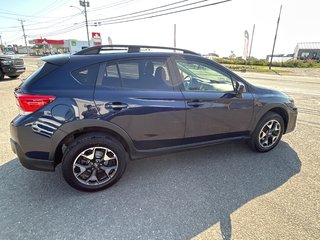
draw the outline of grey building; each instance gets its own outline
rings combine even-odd
[[[298,43],[296,46],[294,53],[294,59],[303,60],[307,59],[311,59],[319,61],[320,59],[320,42],[304,42],[302,43]]]

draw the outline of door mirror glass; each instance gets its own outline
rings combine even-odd
[[[236,92],[238,96],[241,96],[244,91],[245,91],[245,87],[243,83],[239,82],[236,82]]]

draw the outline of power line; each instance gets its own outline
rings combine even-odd
[[[41,16],[37,16],[37,14],[29,15],[22,14],[15,12],[9,11],[2,9],[0,9],[0,14],[5,15],[9,15],[13,16],[12,15],[20,17],[29,18],[42,18],[51,19],[55,19],[60,18],[58,19],[66,18],[68,17],[57,17]],[[58,7],[56,6],[57,7],[50,8],[51,12],[52,11]],[[58,6],[59,7],[63,6],[65,3],[61,4],[63,5]],[[54,5],[56,5],[56,1],[54,1]]]
[[[47,36],[45,37],[59,35],[63,33],[70,32],[81,28],[86,25],[85,24],[83,21],[82,23],[76,24],[76,25],[65,28],[50,32],[40,34],[42,35],[40,36]],[[31,35],[31,37],[36,37],[40,35],[38,34],[33,34],[35,35]]]
[[[10,26],[6,27],[0,27],[1,31],[3,29],[9,29],[16,28],[20,28],[20,26]]]
[[[40,13],[40,15],[46,13],[47,16],[48,14],[48,13],[52,12],[61,7],[64,5],[70,4],[68,3],[72,1],[70,0],[66,2],[63,1],[65,0],[53,0],[51,3],[39,10],[35,13],[32,15],[36,15]]]
[[[166,13],[158,14],[150,16],[137,18],[137,16],[134,16],[126,20],[122,20],[120,21],[116,20],[104,23],[101,23],[101,25],[107,25],[120,23],[127,22],[136,21],[145,19],[158,17],[168,15],[183,12],[206,7],[220,4],[231,1],[232,0],[223,0],[225,1],[216,2],[199,6],[194,7],[190,8],[182,9],[175,11],[168,12]],[[82,23],[81,26],[77,25],[77,26],[59,30],[49,33],[41,34],[45,36],[49,36],[58,35],[67,32],[71,30],[72,31],[78,29],[84,25]],[[177,6],[176,9],[181,7]],[[92,21],[96,21],[98,20],[94,20]],[[203,1],[198,1],[201,2]],[[143,10],[146,11],[148,10]],[[155,13],[157,12],[152,12]]]
[[[12,15],[20,17],[33,18],[39,18],[54,19],[58,17],[46,17],[31,15],[33,16],[29,15],[19,14],[6,11],[7,12],[0,11],[0,14],[5,15]],[[65,17],[60,17],[63,18]]]
[[[7,44],[9,42],[14,42],[18,40],[22,39],[22,36],[17,36],[19,37],[11,38],[10,40],[10,38],[6,40]]]
[[[137,0],[123,0],[118,2],[117,2],[106,5],[104,5],[99,7],[93,8],[89,11],[88,12],[98,11],[103,10],[107,8],[112,8],[114,7],[123,5],[131,2],[135,1]]]
[[[107,25],[123,23],[128,22],[136,21],[141,20],[158,17],[174,14],[187,11],[198,9],[206,7],[220,4],[228,2],[233,0],[223,0],[225,1],[221,1],[213,3],[203,5],[190,8],[183,9],[159,14],[144,17],[132,16],[134,17],[129,17],[129,19],[125,20],[118,20],[110,21],[100,22],[101,25]],[[151,13],[150,14],[161,12],[163,12],[163,10],[162,10],[160,11],[159,11]],[[174,9],[176,9],[181,7],[177,7]],[[95,22],[99,20],[93,20]]]
[[[53,27],[61,27],[68,26],[72,24],[72,25],[76,23],[65,23],[66,20],[61,20],[63,21],[59,21],[49,25],[45,25],[41,27],[28,29],[28,31],[30,31],[42,29],[47,29]],[[68,20],[72,20],[71,19],[80,15],[82,14],[80,13],[78,13],[78,14],[70,16],[68,19]],[[62,23],[64,24],[61,24]]]
[[[181,9],[181,8],[201,3],[208,1],[209,0],[204,0],[191,3],[173,7],[169,8],[168,7],[183,3],[189,0],[183,0],[176,2],[144,10],[123,15],[116,16],[108,18],[104,18],[104,21],[100,24],[103,25],[117,24],[120,23],[129,22],[141,20],[174,14],[182,12],[189,11],[210,6],[216,5],[224,3],[231,1],[232,0],[226,0],[212,3],[203,5],[197,6]],[[53,31],[41,34],[41,36],[52,36],[59,35],[64,33],[73,31],[79,29],[84,26],[84,22],[80,22],[70,26],[69,24],[60,26],[67,26],[67,27]],[[50,28],[48,27],[44,27],[40,28],[27,29],[29,30],[37,30],[45,28]],[[39,34],[28,35],[32,37],[35,36],[39,36]],[[100,19],[89,21],[94,22],[101,20]],[[155,11],[151,11],[157,9],[161,10]],[[54,24],[50,26],[57,26]],[[165,7],[166,9],[160,9]],[[128,16],[125,18],[122,16]],[[145,14],[138,14],[143,13]],[[109,19],[109,21],[106,20]],[[148,12],[150,13],[145,13]]]
[[[82,14],[81,13],[77,13],[77,14],[71,16],[67,19],[56,22],[54,22],[50,21],[50,25],[43,25],[42,23],[43,26],[35,28],[29,28],[29,26],[34,26],[35,24],[31,24],[32,25],[26,24],[24,24],[25,29],[29,31],[35,31],[43,29],[46,29],[54,27],[64,27],[71,26],[79,23],[65,23],[66,21],[78,16]],[[21,26],[12,26],[10,27],[0,27],[0,30],[7,32],[15,32],[19,31],[20,28],[21,30]],[[11,29],[9,30],[4,30],[6,29]],[[39,25],[40,24],[36,24],[37,25]],[[15,29],[17,30],[12,30]]]
[[[185,2],[190,1],[188,0],[183,0],[181,1],[180,1],[164,5],[163,5],[156,7],[144,10],[131,13],[121,15],[107,18],[100,19],[94,20],[97,21],[101,21],[108,20],[112,19],[119,18],[126,16],[126,17],[129,16],[150,11],[157,9],[164,8],[170,6],[179,4]],[[207,1],[209,0],[205,0]]]

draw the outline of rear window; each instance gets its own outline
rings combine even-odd
[[[78,69],[70,72],[70,66],[68,65],[59,66],[48,63],[45,63],[43,67],[32,74],[21,87],[22,90],[27,92],[35,90],[62,90],[71,89],[75,90],[80,89],[93,89],[94,87],[99,68],[99,64],[91,65],[84,67]]]

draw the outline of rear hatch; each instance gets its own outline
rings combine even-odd
[[[58,68],[63,65],[67,63],[70,59],[70,55],[57,55],[53,56],[41,57],[42,62],[40,67],[34,72],[26,78],[23,82],[18,88],[19,90],[24,92],[28,92],[33,84]]]
[[[53,72],[61,66],[68,62],[71,56],[67,55],[57,55],[53,56],[45,57],[41,58],[43,64],[25,80],[20,84],[20,86],[15,89],[15,95],[17,102],[22,114],[28,114],[34,112],[48,104],[56,98],[52,94],[38,93],[35,92],[36,88],[36,83],[42,81],[48,74]],[[17,61],[18,65],[22,61]]]

